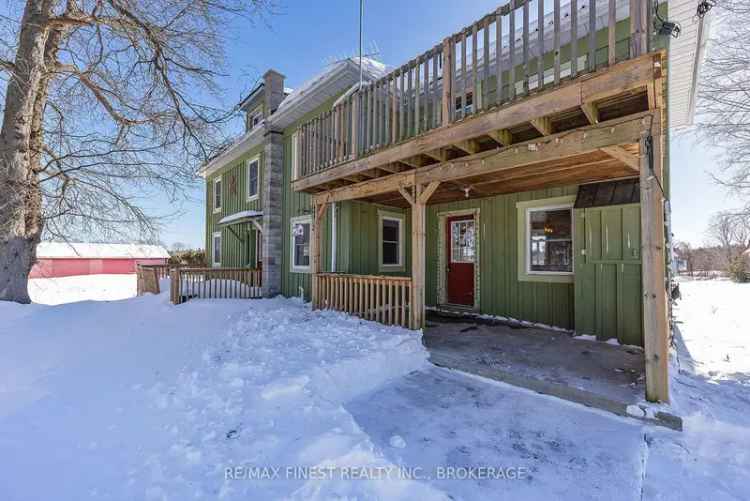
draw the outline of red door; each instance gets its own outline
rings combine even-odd
[[[447,267],[446,273],[447,291],[447,302],[451,304],[469,306],[474,306],[474,289],[476,246],[475,220],[473,215],[446,218],[445,232]]]

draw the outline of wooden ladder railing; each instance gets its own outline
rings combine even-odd
[[[330,309],[340,311],[366,319],[389,325],[397,325],[412,329],[411,308],[412,279],[408,277],[375,276],[367,275],[352,275],[333,273],[319,273],[314,276],[314,286],[318,292],[314,296],[317,300],[313,307],[319,309]]]

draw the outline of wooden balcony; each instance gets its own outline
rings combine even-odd
[[[662,52],[647,53],[651,45],[645,26],[652,26],[647,2],[632,0],[575,0],[563,6],[556,0],[515,1],[496,10],[385,76],[340,99],[331,110],[301,126],[298,145],[299,159],[298,177],[293,184],[294,190],[329,195],[329,201],[335,201],[339,189],[359,186],[365,196],[375,202],[404,205],[403,197],[380,194],[376,182],[399,174],[398,185],[418,185],[415,172],[444,167],[498,159],[573,130],[602,125],[660,107],[661,90],[653,85],[661,79]],[[592,167],[611,178],[637,175],[629,156],[636,148],[638,137],[624,137],[593,149],[556,167],[570,171],[571,164],[591,167],[567,176],[555,171],[551,182],[567,183],[593,181]],[[537,177],[546,170],[542,165],[523,176],[510,172],[512,183],[506,178],[465,176],[441,187],[434,201],[515,191],[535,188],[528,177]]]

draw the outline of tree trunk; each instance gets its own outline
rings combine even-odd
[[[24,12],[14,66],[8,81],[2,125],[0,132],[0,300],[29,303],[28,286],[28,276],[35,259],[36,247],[42,234],[41,197],[33,166],[40,163],[40,150],[32,151],[41,144],[41,137],[32,142],[32,132],[35,127],[34,107],[43,110],[46,90],[40,93],[45,71],[45,51],[49,34],[48,21],[52,6],[52,0],[27,0]],[[36,124],[38,135],[41,130],[41,119]]]

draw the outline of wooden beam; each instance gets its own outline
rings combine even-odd
[[[515,144],[509,147],[490,150],[466,157],[428,166],[421,169],[408,171],[313,195],[315,203],[340,201],[373,196],[385,193],[397,191],[399,186],[409,186],[429,183],[433,181],[449,181],[509,170],[542,162],[573,157],[598,150],[602,147],[636,143],[640,138],[641,130],[653,120],[653,112],[642,112],[628,117],[615,119],[596,125],[558,133],[546,137]]]
[[[426,239],[426,205],[421,201],[423,193],[420,186],[416,186],[414,194],[414,202],[411,206],[412,210],[411,224],[412,228],[412,286],[411,309],[411,327],[414,329],[422,329],[424,325],[425,283]]]
[[[599,115],[598,108],[594,102],[586,102],[582,103],[580,107],[590,124],[595,124],[599,123]]]
[[[635,172],[639,172],[641,166],[639,157],[631,153],[619,146],[602,147],[601,150],[616,159],[622,162],[633,169]]]
[[[503,146],[509,146],[513,143],[512,137],[512,133],[507,129],[500,129],[496,130],[490,131],[486,134],[500,145]]]
[[[406,170],[406,166],[401,164],[401,162],[395,162],[387,164],[382,165],[378,168],[389,173],[397,173]],[[403,162],[404,164],[407,162]]]
[[[414,139],[338,166],[294,181],[293,186],[294,191],[305,191],[312,187],[349,174],[356,173],[453,144],[457,142],[485,135],[492,131],[524,124],[539,116],[541,109],[547,115],[553,115],[580,106],[585,102],[596,101],[630,91],[645,88],[648,82],[652,81],[655,73],[655,59],[661,57],[660,53],[655,54],[651,53],[638,58],[629,60],[586,77],[581,77],[567,84],[535,94],[516,103],[483,113],[447,127],[441,127],[428,132]]]
[[[422,189],[418,199],[418,203],[426,204],[432,195],[437,189],[441,185],[440,181],[433,181],[426,186]]]
[[[399,185],[398,190],[403,197],[409,204],[410,205],[414,205],[415,201],[415,200],[411,193],[409,193],[405,187]]]
[[[422,156],[418,155],[413,157],[400,160],[403,163],[413,168],[419,168],[432,163],[428,161]]]
[[[480,145],[478,141],[474,139],[470,139],[468,140],[453,142],[453,146],[469,154],[474,154],[478,153],[481,149]]]
[[[424,155],[425,155],[439,162],[443,162],[449,160],[448,150],[444,148],[440,148],[435,150],[425,152]]]
[[[541,134],[544,136],[548,136],[552,134],[552,124],[549,116],[535,118],[530,120],[530,124]]]
[[[662,179],[662,157],[663,153],[660,123],[654,123],[652,140],[653,148],[653,165],[649,165],[647,146],[649,139],[649,132],[645,130],[640,142],[640,180],[642,253],[643,321],[646,381],[646,398],[650,401],[669,402],[669,379],[668,372],[669,338],[668,303],[666,287],[664,197],[660,183]]]

